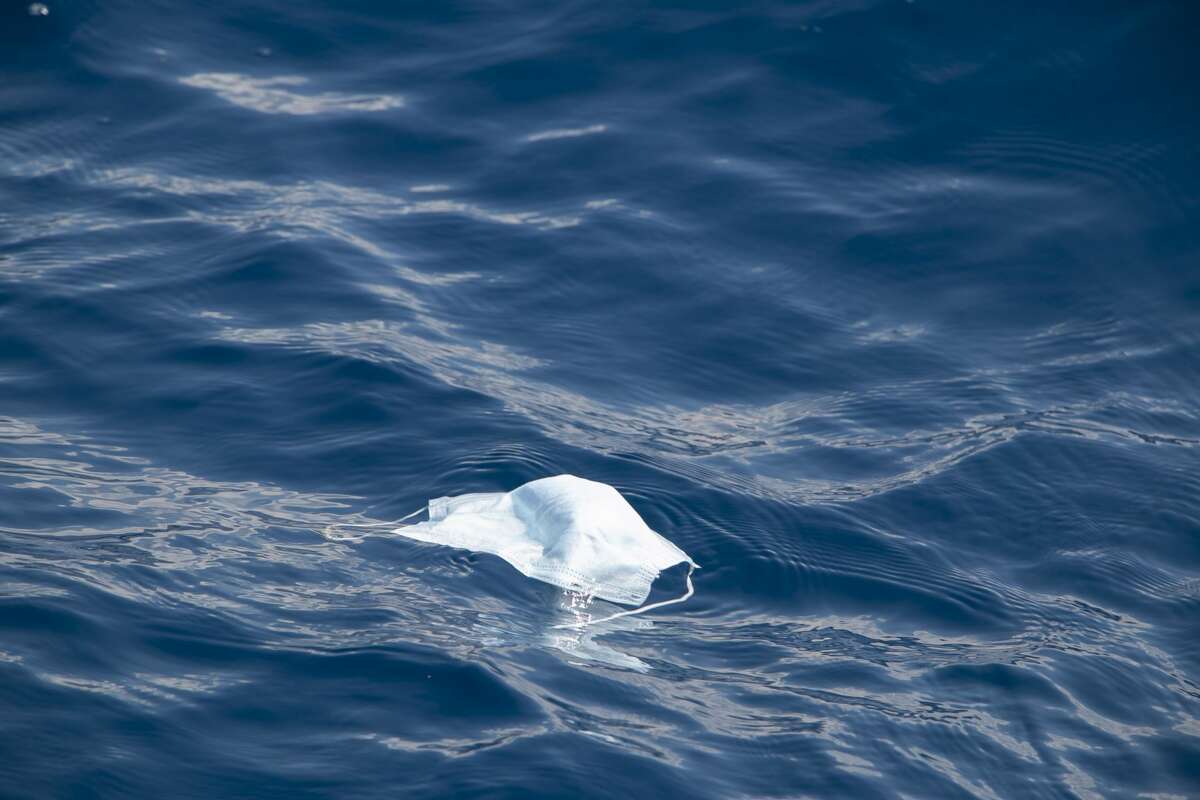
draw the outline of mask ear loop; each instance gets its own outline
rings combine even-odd
[[[694,594],[694,589],[692,581],[692,575],[697,566],[689,562],[689,570],[686,577],[687,591],[679,597],[616,613],[599,619],[568,623],[551,626],[551,629],[569,629],[580,628],[609,621],[614,619],[641,614],[647,611],[669,605],[684,602]]]
[[[326,535],[336,540],[341,541],[352,540],[351,537],[343,537],[335,533],[335,530],[341,528],[371,528],[394,527],[399,523],[403,522],[425,511],[429,507],[425,506],[411,513],[394,521],[364,523],[344,522],[332,523],[323,529]]]

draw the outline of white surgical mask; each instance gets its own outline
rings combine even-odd
[[[646,600],[653,582],[662,570],[680,563],[688,563],[687,592],[681,597],[602,618],[555,627],[580,627],[686,600],[693,592],[691,574],[697,565],[686,553],[650,528],[617,490],[608,485],[565,474],[532,481],[506,493],[480,493],[430,499],[428,521],[396,528],[395,533],[420,541],[498,555],[528,577],[621,604],[639,605]]]

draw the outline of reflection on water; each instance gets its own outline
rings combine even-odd
[[[592,661],[611,666],[645,673],[651,668],[644,662],[596,639],[611,633],[642,630],[653,626],[649,621],[625,617],[598,624],[571,628],[560,627],[564,625],[578,625],[616,613],[621,607],[569,590],[563,590],[561,600],[563,612],[560,621],[556,621],[546,633],[544,640],[547,646],[562,652],[569,658],[584,663]]]
[[[269,114],[309,115],[351,111],[376,112],[402,107],[405,101],[399,96],[342,94],[334,92],[303,93],[290,87],[302,87],[310,82],[306,77],[290,75],[258,79],[235,73],[198,73],[178,79],[180,83],[191,87],[211,90],[226,101],[243,108]]]
[[[608,128],[605,124],[596,124],[585,127],[555,129],[543,131],[526,136],[525,140],[529,142],[536,142],[550,140],[580,137],[607,132]]]

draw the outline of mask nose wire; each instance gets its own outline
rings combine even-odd
[[[687,591],[679,597],[640,607],[636,609],[619,612],[599,619],[568,623],[551,626],[551,629],[561,629],[580,628],[604,622],[623,617],[637,615],[653,609],[686,601],[694,594],[694,587],[692,581],[692,575],[696,567],[694,564],[689,563],[689,570],[686,577]]]

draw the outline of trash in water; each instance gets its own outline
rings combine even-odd
[[[571,591],[617,603],[637,606],[645,602],[653,582],[665,568],[687,562],[687,591],[683,596],[596,619],[586,618],[553,627],[578,628],[687,600],[693,594],[692,573],[698,566],[685,552],[649,527],[614,487],[568,474],[528,482],[510,492],[469,494],[431,499],[428,504],[429,520],[396,528],[394,532],[415,540],[497,555],[528,576]]]

